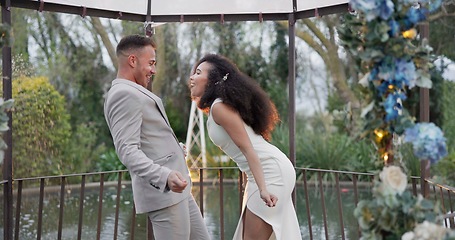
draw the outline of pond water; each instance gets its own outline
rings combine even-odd
[[[213,240],[221,239],[221,233],[228,240],[232,238],[239,219],[239,198],[236,184],[225,184],[224,185],[224,234],[220,230],[220,194],[218,185],[204,186],[204,215],[205,221]],[[38,220],[37,213],[39,196],[35,194],[24,194],[22,198],[19,240],[37,239]],[[95,239],[97,233],[98,201],[99,197],[97,188],[92,190],[87,189],[85,195],[81,239]],[[79,190],[74,190],[66,195],[63,218],[63,226],[62,239],[77,239],[79,215]],[[57,231],[59,212],[59,193],[45,194],[43,215],[42,234],[42,239],[57,239]],[[116,187],[105,187],[103,202],[102,216],[101,239],[113,239],[115,222]],[[133,209],[132,193],[129,186],[124,186],[121,193],[118,229],[118,239],[131,239],[131,228]],[[311,231],[314,239],[325,239],[325,235],[321,196],[318,189],[311,188],[308,193],[311,212]],[[341,231],[339,223],[339,213],[336,192],[333,188],[327,188],[324,192],[326,208],[329,239],[341,239]],[[347,188],[342,193],[344,232],[346,239],[358,239],[357,221],[352,214],[355,207],[353,194]],[[307,216],[303,187],[298,187],[296,191],[296,208],[303,239],[310,239],[310,233]],[[134,233],[134,239],[146,239],[146,216],[142,214],[136,217]],[[198,186],[193,186],[193,194],[199,204],[199,197]],[[3,219],[1,219],[0,232],[3,237]],[[2,208],[0,212],[4,214]]]

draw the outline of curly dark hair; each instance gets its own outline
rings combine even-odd
[[[251,127],[258,134],[262,135],[266,140],[270,140],[271,133],[279,120],[279,116],[275,106],[266,92],[261,88],[257,82],[239,70],[237,66],[230,60],[223,56],[215,54],[207,54],[196,63],[192,72],[194,74],[197,68],[201,63],[206,62],[210,64],[210,69],[208,73],[208,80],[205,93],[198,101],[198,108],[207,113],[215,99],[220,98],[226,104],[239,113],[244,122]]]

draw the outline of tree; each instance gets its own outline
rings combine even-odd
[[[455,61],[455,43],[454,39],[455,31],[455,27],[453,24],[455,21],[455,1],[451,0],[445,0],[441,8],[442,10],[429,17],[429,21],[430,37],[429,42],[433,49],[436,55],[443,55]]]

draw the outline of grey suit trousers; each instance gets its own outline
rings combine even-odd
[[[152,224],[155,240],[210,240],[208,233],[208,231],[199,209],[192,195],[191,195],[186,199],[176,204],[156,211],[149,212],[148,216]]]

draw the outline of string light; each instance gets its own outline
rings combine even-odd
[[[414,39],[416,37],[417,33],[416,29],[414,28],[412,28],[406,31],[402,32],[402,36],[405,38],[410,39]]]

